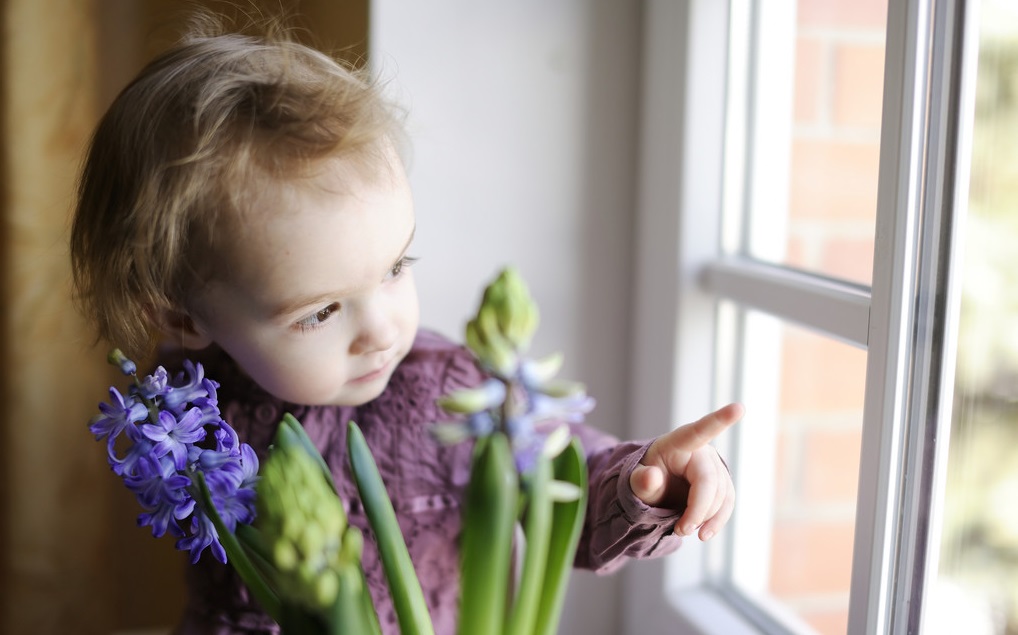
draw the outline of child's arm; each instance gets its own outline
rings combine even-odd
[[[674,527],[677,534],[690,535],[698,530],[700,540],[707,540],[713,536],[726,524],[734,508],[734,487],[728,469],[716,451],[709,443],[722,432],[742,418],[743,410],[739,404],[730,404],[694,422],[678,428],[658,438],[651,444],[643,458],[630,476],[630,485],[634,494],[646,504],[656,507],[684,511]]]

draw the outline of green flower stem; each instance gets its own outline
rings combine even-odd
[[[238,524],[234,533],[239,543],[257,571],[261,574],[262,578],[268,581],[270,588],[275,588],[272,579],[275,574],[275,569],[260,531],[251,525],[247,524]]]
[[[526,544],[523,568],[515,603],[511,611],[506,630],[506,635],[530,635],[536,631],[535,626],[538,610],[538,603],[542,594],[551,531],[553,504],[548,487],[552,471],[551,460],[542,454],[530,475],[529,492],[529,501],[526,508],[525,529]]]
[[[357,424],[351,421],[348,425],[347,443],[351,467],[368,519],[377,539],[379,553],[390,589],[402,633],[406,635],[432,635],[434,631],[421,587],[411,560],[391,502],[368,446]]]
[[[256,568],[235,535],[228,530],[218,513],[212,501],[209,489],[201,472],[195,472],[193,478],[198,490],[198,499],[217,530],[220,542],[226,552],[228,561],[236,571],[255,598],[270,617],[279,622],[282,616],[282,606],[278,597]]]
[[[366,590],[361,595],[362,609],[367,617],[368,625],[367,633],[371,635],[381,635],[381,628],[376,609],[375,608],[372,597],[368,589],[368,585],[366,576],[362,568],[359,573],[362,586]]]
[[[331,628],[325,635],[336,635],[349,633],[359,635],[381,635],[380,626],[367,588],[365,579],[359,567],[347,566],[341,571],[338,597],[333,609]]]
[[[585,456],[578,440],[574,438],[568,447],[555,459],[553,470],[555,479],[572,483],[578,487],[583,494],[577,501],[554,504],[552,525],[547,564],[538,613],[537,625],[533,635],[555,635],[560,617],[568,581],[584,522],[587,500],[587,468]]]
[[[470,479],[466,492],[461,553],[461,600],[458,632],[462,635],[496,634],[501,632],[505,614],[512,539],[516,517],[518,490],[518,480],[509,441],[504,433],[497,432],[478,439],[475,447]]]
[[[334,635],[332,627],[323,617],[310,612],[300,605],[295,603],[287,602],[282,604],[282,615],[278,621],[280,628],[281,635]]]

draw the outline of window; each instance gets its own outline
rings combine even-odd
[[[740,497],[730,531],[710,544],[688,544],[660,566],[627,570],[626,632],[678,630],[699,633],[874,633],[936,632],[933,608],[943,586],[938,571],[961,293],[961,233],[967,206],[979,21],[975,3],[926,0],[750,0],[670,2],[647,2],[644,101],[633,420],[648,426],[639,433],[655,434],[652,421],[690,421],[732,398],[747,404],[747,420],[723,441]]]

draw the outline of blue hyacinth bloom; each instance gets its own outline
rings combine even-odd
[[[148,410],[144,404],[136,401],[132,396],[123,396],[115,387],[110,387],[110,402],[99,404],[100,414],[95,416],[90,422],[89,429],[95,436],[96,440],[107,439],[107,450],[111,460],[115,459],[114,444],[117,438],[127,427],[144,420],[148,414]]]
[[[220,543],[218,534],[212,521],[206,516],[202,514],[196,514],[192,516],[191,535],[176,542],[176,548],[180,550],[189,551],[191,555],[191,564],[197,563],[205,548],[210,548],[214,557],[221,562],[225,564],[227,560],[225,550]]]
[[[217,513],[232,532],[239,523],[251,523],[255,515],[255,487],[258,477],[258,459],[251,447],[240,441],[234,429],[222,420],[217,401],[218,383],[204,376],[202,365],[185,360],[184,371],[171,378],[164,368],[159,367],[143,379],[136,377],[133,362],[118,352],[109,359],[134,378],[134,383],[125,394],[114,388],[110,388],[110,401],[99,405],[100,413],[90,421],[89,429],[98,440],[106,439],[109,462],[114,473],[122,477],[144,510],[138,517],[138,525],[151,527],[154,536],[162,536],[168,532],[178,537],[177,547],[190,552],[192,562],[196,562],[207,547],[216,559],[226,563],[226,555],[211,519],[196,501],[194,474],[200,472],[205,478]],[[117,455],[113,444],[121,438],[122,456]]]
[[[185,469],[187,465],[188,446],[204,439],[207,433],[202,426],[202,418],[200,409],[193,408],[178,418],[172,413],[164,410],[159,412],[157,423],[143,425],[141,429],[142,433],[155,444],[152,451],[157,458],[168,454],[172,454],[176,469],[181,470]]]

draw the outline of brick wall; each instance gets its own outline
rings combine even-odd
[[[886,0],[803,0],[799,3],[790,194],[788,264],[870,284],[877,187]]]
[[[877,190],[884,34],[888,0],[803,0],[799,1],[787,264],[867,284],[871,281]],[[865,351],[794,328],[784,330],[773,548],[770,591],[821,634],[846,633],[865,374]]]

